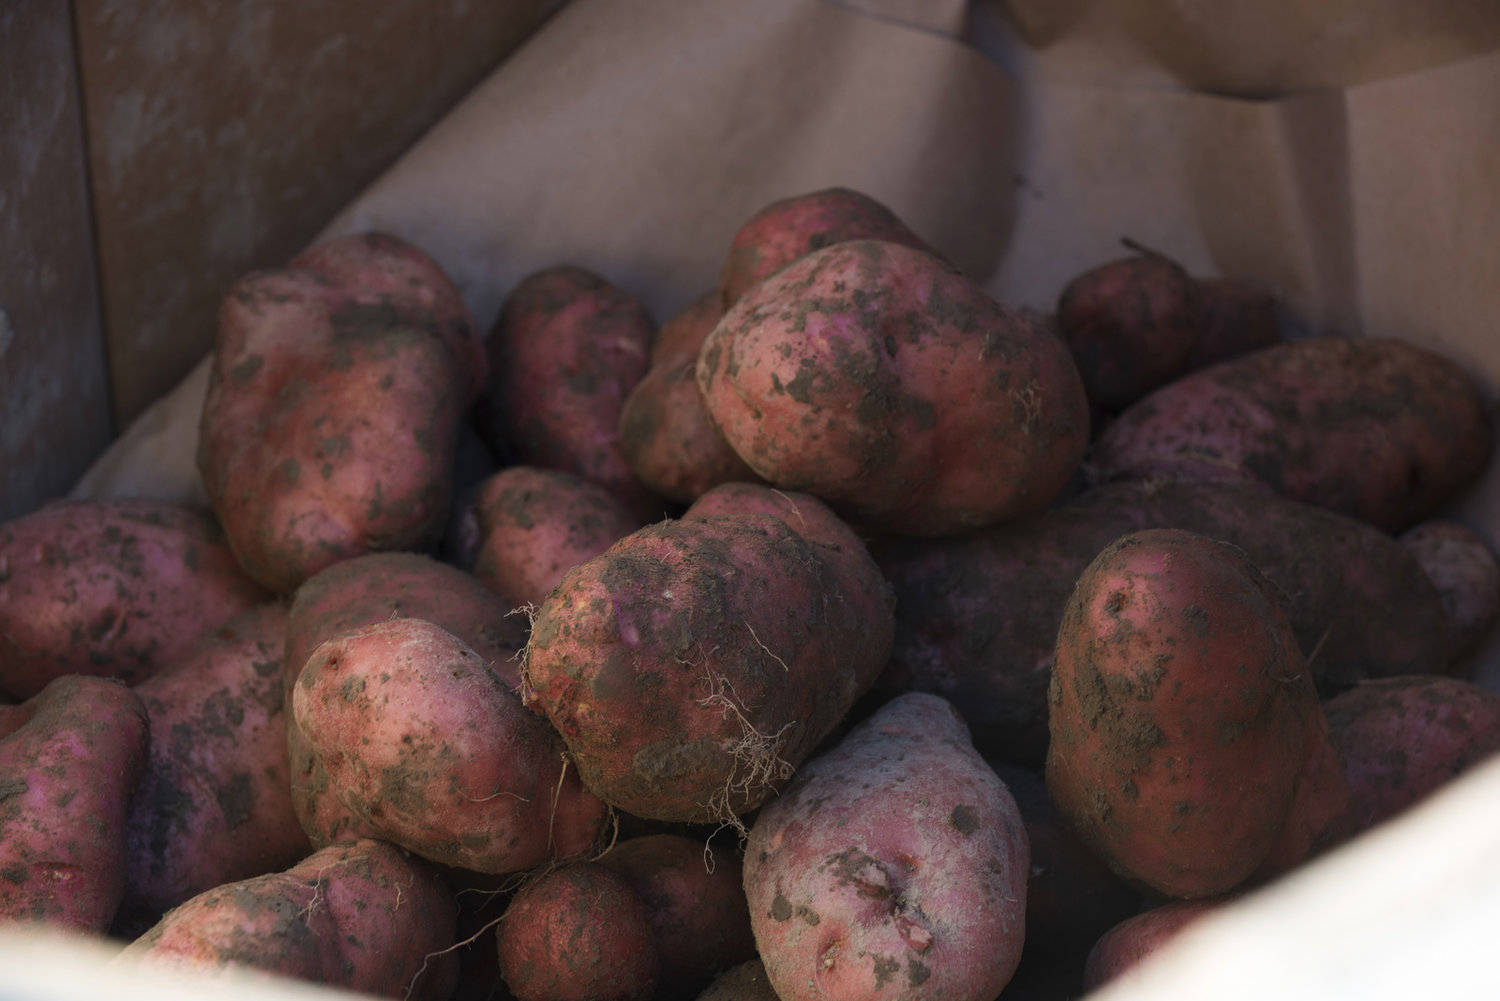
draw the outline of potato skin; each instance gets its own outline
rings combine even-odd
[[[1184,371],[1194,371],[1283,341],[1275,296],[1262,288],[1227,276],[1197,279],[1202,315],[1200,331],[1186,362]]]
[[[987,1001],[1001,992],[1015,971],[1023,947],[1029,849],[1025,827],[1010,791],[973,749],[958,713],[938,696],[914,692],[892,700],[850,731],[837,745],[807,762],[790,785],[758,813],[746,845],[745,886],[755,938],[769,979],[782,1001],[934,998]]]
[[[282,602],[271,601],[246,611],[204,637],[190,653],[135,688],[150,718],[150,752],[144,775],[130,809],[126,826],[125,894],[114,934],[140,934],[172,907],[215,886],[286,869],[313,850],[292,806],[281,669],[288,609]]]
[[[1364,519],[1388,531],[1398,532],[1429,515],[1482,471],[1491,453],[1492,429],[1479,385],[1457,362],[1402,341],[1360,337],[1319,337],[1273,345],[1182,377],[1129,407],[1099,437],[1088,459],[1096,479],[1186,478],[1198,481],[1238,483]]]
[[[453,989],[457,972],[451,957],[438,954],[453,946],[457,912],[452,896],[434,867],[388,843],[360,838],[315,851],[286,870],[212,888],[183,903],[120,953],[114,963],[154,971],[188,970],[198,973],[261,971],[337,988],[412,1001],[446,1001]]]
[[[1225,906],[1235,895],[1221,897],[1169,902],[1157,905],[1121,921],[1102,933],[1089,951],[1084,964],[1083,985],[1086,991],[1096,990],[1138,964],[1194,921]]]
[[[1443,519],[1433,519],[1413,525],[1398,538],[1432,581],[1442,600],[1448,619],[1450,641],[1450,659],[1455,665],[1478,647],[1500,617],[1500,561],[1483,537],[1465,524]]]
[[[185,653],[201,634],[271,596],[241,570],[213,516],[197,507],[144,499],[55,501],[0,526],[0,692],[19,702],[36,695],[51,681],[68,673],[115,678],[137,684]]]
[[[526,703],[550,719],[564,737],[588,788],[613,805],[642,818],[699,823],[726,822],[760,804],[829,732],[875,677],[888,655],[892,623],[889,590],[859,538],[812,497],[791,494],[787,499],[826,535],[800,535],[798,519],[753,512],[695,517],[693,507],[681,519],[648,524],[602,554],[570,570],[536,613],[526,659]]]
[[[580,786],[577,770],[567,766],[561,741],[545,721],[526,711],[520,700],[469,647],[448,631],[426,620],[406,618],[379,622],[337,635],[319,645],[308,659],[293,690],[291,708],[309,750],[325,769],[330,787],[349,811],[379,836],[442,865],[489,874],[518,872],[551,859],[576,857],[589,850],[603,827],[605,806]]]
[[[19,705],[0,707],[0,922],[40,923],[83,932],[104,932],[117,911],[124,893],[125,826],[130,805],[145,768],[149,739],[146,711],[138,695],[117,680],[67,674],[47,684],[42,691]]]
[[[337,238],[293,258],[285,268],[245,275],[222,301],[210,383],[202,414],[197,460],[209,498],[241,563],[252,577],[277,593],[289,593],[308,576],[338,560],[369,551],[420,550],[436,542],[447,517],[459,430],[481,384],[486,362],[477,328],[453,285],[431,257],[396,237],[373,233]]]
[[[1107,546],[1081,574],[1060,626],[1049,699],[1048,791],[1071,827],[1121,876],[1167,896],[1183,899],[1216,896],[1240,886],[1264,864],[1292,814],[1311,739],[1306,714],[1318,704],[1310,676],[1268,582],[1238,550],[1190,532],[1161,529],[1132,533]]]

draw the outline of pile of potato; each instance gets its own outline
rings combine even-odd
[[[1490,461],[1492,418],[1479,386],[1453,362],[1403,342],[1343,337],[1284,341],[1272,297],[1136,247],[1073,280],[1047,315],[1000,304],[877,201],[832,188],[769,204],[730,236],[720,283],[658,326],[633,295],[599,275],[560,263],[517,284],[492,330],[480,332],[449,278],[419,247],[378,232],[326,241],[275,270],[245,275],[224,298],[197,459],[212,510],[141,500],[56,502],[0,527],[0,916],[116,939],[119,965],[269,972],[394,998],[531,1000],[1071,998],[1128,968],[1187,922],[1384,821],[1500,747],[1500,696],[1464,677],[1464,663],[1500,614],[1500,566],[1483,538],[1438,514]]]

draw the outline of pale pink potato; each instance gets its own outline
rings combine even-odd
[[[472,509],[478,543],[472,573],[510,609],[538,606],[571,567],[595,556],[644,524],[639,518],[619,503],[606,487],[570,472],[529,466],[511,466],[481,481]]]
[[[967,730],[953,707],[938,696],[912,692],[892,700],[850,731],[838,744],[803,765],[794,781],[758,813],[745,849],[744,877],[752,928],[770,982],[782,1001],[871,1001],[882,998],[989,1001],[1001,992],[1015,971],[1022,951],[1030,853],[1025,826],[1010,791],[970,745]]]
[[[865,240],[836,244],[801,258],[745,294],[710,333],[699,355],[697,379],[709,420],[754,472],[775,487],[816,495],[855,525],[873,533],[935,536],[959,533],[1042,509],[1054,499],[1077,469],[1089,436],[1088,401],[1069,351],[1045,318],[1004,308],[974,283],[931,254],[893,243]]]
[[[362,233],[313,248],[280,269],[246,274],[222,300],[211,378],[202,416],[197,459],[205,487],[236,555],[251,576],[273,590],[287,594],[313,573],[341,559],[371,551],[420,550],[435,543],[447,519],[460,428],[483,380],[486,362],[478,330],[448,276],[420,250],[393,237]]]
[[[1401,534],[1400,543],[1411,553],[1438,591],[1448,618],[1451,644],[1450,659],[1456,662],[1477,648],[1500,617],[1500,562],[1489,544],[1473,528],[1455,521],[1434,519],[1417,524]]]
[[[201,638],[195,649],[135,688],[150,718],[150,756],[126,823],[125,895],[114,933],[138,934],[183,901],[215,886],[286,869],[313,850],[292,805],[281,669],[287,618],[287,606],[275,600],[253,608]]]
[[[241,570],[213,516],[200,508],[156,500],[114,499],[52,502],[0,526],[0,691],[17,702],[32,697],[54,679],[70,673],[117,678],[131,685],[142,681],[186,652],[201,634],[271,596]]]
[[[167,974],[180,971],[199,975],[265,973],[345,990],[411,1001],[447,1001],[456,983],[456,967],[449,951],[455,942],[456,910],[452,894],[434,867],[386,842],[360,838],[313,852],[287,869],[209,889],[181,904],[117,955],[114,965]]]
[[[19,705],[0,707],[0,923],[38,923],[74,931],[102,933],[109,927],[125,893],[126,819],[146,764],[149,738],[145,707],[133,691],[114,679],[67,675],[50,682],[41,692]]]
[[[604,827],[605,806],[579,784],[579,772],[565,759],[563,744],[545,720],[529,712],[477,654],[454,635],[426,620],[406,618],[383,621],[335,636],[314,649],[292,692],[292,710],[308,749],[325,770],[329,788],[363,828],[439,864],[489,874],[517,872],[550,860],[574,858],[589,851]]]

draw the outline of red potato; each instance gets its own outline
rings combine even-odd
[[[295,258],[284,268],[244,275],[223,300],[197,455],[204,485],[240,562],[251,576],[276,592],[289,593],[311,574],[339,560],[370,551],[421,550],[437,542],[448,516],[460,428],[484,381],[486,360],[480,335],[457,291],[438,265],[422,251],[392,236],[362,234],[334,239]]]
[[[851,522],[871,532],[929,536],[958,533],[1039,510],[1054,499],[1078,467],[1089,434],[1088,401],[1067,348],[1043,319],[1004,308],[972,282],[931,254],[896,244],[867,240],[836,244],[801,258],[747,292],[710,333],[700,352],[696,377],[708,417],[729,444],[761,478],[780,488],[818,496]]]
[[[498,927],[497,934],[501,979],[517,1001],[651,1001],[661,975],[648,906],[622,875],[597,862],[575,862],[547,873],[517,892]]]
[[[866,194],[848,188],[832,187],[777,200],[759,210],[741,225],[734,235],[720,274],[719,299],[723,309],[731,307],[748,289],[803,256],[833,244],[853,240],[882,240],[937,254],[935,250],[913,232],[888,207]]]
[[[38,923],[77,931],[103,933],[121,904],[125,885],[126,819],[146,764],[149,738],[145,708],[136,694],[118,681],[70,674],[50,682],[41,692],[19,705],[0,707],[0,923]]]
[[[341,561],[310,577],[295,593],[289,611],[282,667],[283,692],[289,706],[294,683],[314,649],[326,640],[365,625],[400,617],[420,618],[435,623],[454,635],[482,657],[496,675],[512,690],[519,684],[519,655],[525,644],[527,627],[523,616],[511,615],[511,607],[479,582],[474,576],[425,556],[412,553],[373,553]],[[372,836],[375,832],[348,811],[329,787],[327,774],[309,748],[293,714],[285,713],[294,809],[316,848],[355,836]]]
[[[759,482],[759,478],[717,432],[705,415],[696,379],[696,361],[701,344],[723,313],[717,293],[700,297],[662,326],[652,352],[650,366],[622,404],[620,419],[620,442],[627,463],[640,480],[659,496],[687,504],[715,485],[733,481]]]
[[[285,869],[313,850],[292,806],[281,670],[287,615],[285,604],[272,601],[247,611],[201,639],[195,650],[135,688],[149,715],[150,755],[126,822],[125,894],[114,932],[135,936],[157,921],[165,911],[214,886]]]
[[[474,576],[512,610],[539,605],[568,569],[598,554],[644,524],[601,485],[566,471],[513,465],[480,482],[473,505],[474,531],[478,543],[472,570]]]
[[[451,892],[433,867],[385,842],[363,839],[322,848],[285,870],[216,887],[187,900],[117,955],[114,965],[155,972],[190,971],[197,974],[263,972],[345,990],[410,1001],[447,1001],[455,984],[456,968],[448,951],[454,944],[456,912]]]
[[[748,502],[696,516],[697,503],[681,519],[650,524],[569,572],[537,611],[526,656],[526,703],[549,718],[564,737],[587,787],[612,805],[646,819],[695,823],[730,822],[762,803],[826,736],[874,679],[889,654],[892,623],[889,589],[858,537],[813,497],[776,494],[766,488],[734,485],[787,507],[783,517],[751,509]]]
[[[588,853],[601,833],[606,815],[604,804],[582,787],[556,733],[543,720],[530,713],[478,655],[453,634],[423,619],[387,620],[335,636],[315,648],[293,688],[291,708],[308,749],[326,773],[329,788],[364,829],[441,865],[488,874],[519,872],[553,859],[569,859]]]
[[[16,702],[31,698],[59,676],[77,674],[116,678],[134,685],[181,656],[202,634],[270,596],[241,570],[213,516],[197,508],[154,500],[55,501],[0,526],[0,690]]]
[[[597,859],[599,863],[621,875],[647,906],[659,963],[659,984],[654,1001],[692,1001],[718,973],[755,958],[756,952],[742,880],[743,864],[736,854],[723,850],[711,852],[702,840],[666,832],[622,840]]]
[[[1283,337],[1275,297],[1270,293],[1254,285],[1228,277],[1197,279],[1202,318],[1198,336],[1183,371],[1194,371],[1282,341]]]
[[[1096,479],[1183,479],[1244,485],[1357,517],[1396,533],[1429,516],[1478,475],[1490,459],[1492,435],[1487,408],[1476,379],[1451,359],[1403,341],[1360,337],[1318,337],[1274,345],[1195,372],[1158,389],[1120,414],[1096,441],[1087,465]]]
[[[1204,325],[1199,283],[1180,265],[1161,254],[1147,252],[1105,262],[1074,277],[1063,288],[1056,307],[1057,328],[1072,354],[1091,402],[1103,412],[1116,412],[1184,372]]]
[[[1500,618],[1500,561],[1487,542],[1473,529],[1459,522],[1444,520],[1430,520],[1415,525],[1401,534],[1400,542],[1413,556],[1433,583],[1442,599],[1449,623],[1450,659],[1456,662],[1475,650]]]
[[[781,1001],[872,1001],[886,998],[990,1001],[1006,986],[1018,965],[1024,938],[1029,848],[1023,820],[1006,786],[970,745],[966,729],[951,705],[936,696],[914,693],[895,698],[849,732],[837,745],[805,763],[792,783],[758,813],[746,845],[744,871],[752,928],[769,979]]]
[[[1359,829],[1373,827],[1397,815],[1500,750],[1500,694],[1467,680],[1436,676],[1393,677],[1362,683],[1328,700],[1325,707],[1333,741],[1338,748],[1346,770]]]
[[[1094,991],[1137,965],[1198,918],[1220,909],[1233,899],[1235,894],[1223,897],[1183,901],[1174,901],[1159,905],[1125,919],[1105,931],[1092,946],[1086,958],[1083,974],[1083,986],[1086,991]]]
[[[1221,895],[1259,874],[1293,865],[1296,850],[1324,847],[1346,831],[1348,792],[1325,767],[1336,750],[1316,746],[1328,738],[1313,684],[1272,587],[1238,549],[1183,530],[1161,529],[1132,533],[1107,546],[1081,574],[1059,629],[1049,700],[1048,791],[1070,826],[1122,877],[1167,896],[1186,899]]]
[[[480,431],[503,465],[527,465],[566,470],[602,485],[642,522],[662,517],[665,505],[638,480],[624,457],[619,434],[620,412],[626,397],[645,374],[656,326],[642,304],[631,294],[597,274],[579,267],[557,265],[527,275],[508,295],[487,341],[490,378],[478,413]]]

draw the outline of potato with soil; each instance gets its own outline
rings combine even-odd
[[[718,298],[722,309],[729,309],[748,289],[799,258],[833,244],[853,240],[882,240],[937,254],[935,250],[912,231],[891,209],[868,195],[845,187],[831,187],[780,199],[761,208],[736,230],[721,270]]]
[[[125,884],[126,820],[147,761],[149,734],[145,708],[132,690],[116,680],[68,674],[49,683],[42,691],[19,705],[0,707],[0,923],[40,923],[83,932],[105,932],[121,903]]]
[[[1452,520],[1434,519],[1419,523],[1401,534],[1399,539],[1432,581],[1442,600],[1448,619],[1450,640],[1450,659],[1456,663],[1479,647],[1500,617],[1500,561],[1486,540],[1467,525]]]
[[[282,666],[282,687],[288,707],[294,683],[314,649],[322,642],[362,626],[401,617],[419,618],[435,623],[462,640],[483,659],[509,689],[519,685],[519,654],[526,644],[526,620],[470,574],[422,555],[411,553],[373,553],[338,562],[316,574],[298,588],[289,609]],[[293,714],[285,713],[294,809],[315,847],[373,832],[343,806],[328,784],[327,773],[310,750]]]
[[[546,721],[526,711],[518,696],[459,638],[425,619],[390,619],[334,636],[313,650],[294,685],[290,707],[309,752],[326,773],[328,788],[365,830],[442,865],[487,874],[518,872],[550,860],[578,857],[591,850],[605,822],[605,805],[580,785],[578,772],[566,759],[562,742]]]
[[[150,725],[150,755],[126,823],[125,896],[113,932],[134,937],[156,922],[165,911],[215,886],[286,869],[313,850],[292,806],[281,668],[288,609],[280,602],[270,602],[248,610],[202,638],[192,651],[135,688],[146,709]]]
[[[456,910],[451,893],[434,867],[385,842],[361,838],[315,851],[285,870],[212,888],[186,901],[118,954],[115,965],[162,973],[233,974],[258,971],[345,990],[411,1001],[445,1001],[453,990],[456,972],[451,956],[441,954],[453,946]]]
[[[623,401],[645,374],[656,325],[642,304],[627,291],[592,271],[569,265],[556,265],[528,274],[510,292],[486,342],[490,376],[478,413],[478,428],[502,465],[528,465],[565,470],[600,484],[642,522],[661,517],[664,503],[642,484],[629,467],[621,445],[619,427]]]
[[[1197,279],[1203,320],[1198,335],[1183,371],[1192,371],[1282,342],[1283,338],[1276,297],[1257,285],[1227,276]]]
[[[1360,520],[1295,501],[1219,484],[1118,482],[1102,485],[1038,514],[976,532],[945,539],[885,539],[872,544],[872,553],[897,594],[896,627],[891,663],[875,688],[878,699],[911,689],[941,693],[960,707],[982,752],[997,759],[1040,768],[1047,747],[1047,693],[1059,624],[1076,580],[1093,558],[1117,537],[1146,528],[1181,528],[1229,543],[1243,550],[1281,592],[1283,607],[1320,691],[1326,697],[1365,678],[1443,671],[1450,656],[1444,610],[1437,591],[1412,555],[1391,536]]]
[[[657,495],[682,503],[690,503],[708,489],[724,482],[759,479],[717,432],[704,413],[696,379],[696,361],[701,344],[723,313],[716,294],[700,297],[664,324],[658,333],[646,373],[626,397],[620,413],[620,441],[627,463],[640,480]]]
[[[1362,683],[1330,699],[1325,706],[1334,744],[1339,748],[1349,782],[1357,826],[1363,830],[1392,818],[1500,750],[1500,694],[1473,682],[1456,678],[1426,675],[1388,678]]]
[[[1426,349],[1396,340],[1359,337],[1318,337],[1274,345],[1195,372],[1158,389],[1120,414],[1095,443],[1088,462],[1095,480],[1173,478],[1244,485],[1360,518],[1396,533],[1429,516],[1481,473],[1491,456],[1492,427],[1479,384],[1459,363]]]
[[[892,243],[864,240],[836,244],[803,257],[746,293],[710,333],[699,354],[697,377],[706,413],[723,437],[757,474],[776,487],[816,495],[853,523],[871,532],[931,536],[957,533],[1040,510],[1055,498],[1080,464],[1089,434],[1088,402],[1071,355],[1045,319],[1002,307],[974,283],[933,255]]]
[[[394,237],[374,233],[337,238],[309,249],[282,268],[245,275],[222,300],[210,382],[202,414],[197,460],[208,495],[238,558],[250,575],[275,592],[288,593],[314,572],[342,559],[369,551],[420,550],[438,541],[448,514],[460,427],[484,382],[486,359],[478,330],[449,278],[426,253]]]
[[[800,769],[794,781],[758,813],[746,846],[744,869],[751,924],[768,977],[782,1001],[942,998],[946,1001],[990,1001],[1007,985],[1018,964],[1024,940],[1029,848],[1023,820],[1006,786],[970,745],[966,729],[951,705],[936,696],[914,693],[893,699]]]
[[[117,678],[133,685],[185,654],[199,636],[270,596],[241,570],[216,521],[208,512],[186,505],[143,499],[55,501],[0,526],[0,693],[20,702],[37,694],[51,681],[68,673]]]
[[[1168,897],[1195,898],[1222,895],[1269,869],[1282,869],[1347,832],[1348,788],[1327,766],[1339,759],[1329,740],[1311,678],[1270,583],[1238,549],[1183,530],[1159,529],[1132,533],[1107,546],[1081,574],[1059,629],[1049,700],[1048,790],[1060,813],[1085,842],[1124,878]]]
[[[696,503],[681,519],[650,524],[569,572],[536,613],[526,659],[526,703],[552,721],[563,736],[588,788],[618,808],[645,819],[699,823],[728,822],[761,804],[823,739],[874,680],[889,654],[892,624],[890,591],[858,537],[812,496],[775,494],[767,488],[734,485],[787,507],[786,520],[742,502],[695,516]]]

